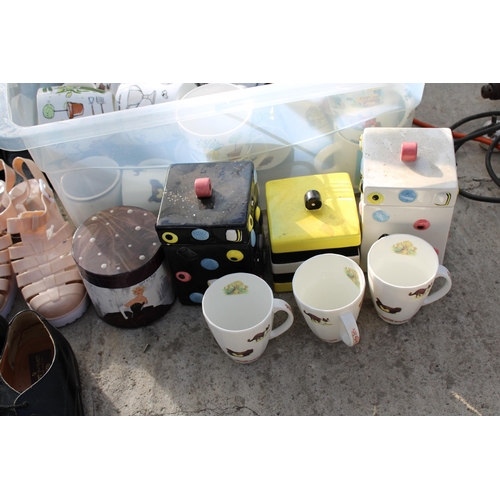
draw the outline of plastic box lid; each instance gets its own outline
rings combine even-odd
[[[38,87],[51,84],[27,83],[0,83],[0,148],[9,151],[17,151],[28,150],[75,141],[79,141],[130,132],[141,132],[147,136],[160,130],[165,134],[170,126],[179,122],[193,120],[214,116],[240,112],[248,109],[269,111],[275,106],[330,97],[343,113],[344,97],[372,94],[373,89],[385,89],[400,88],[410,109],[416,107],[422,98],[424,84],[364,83],[326,83],[320,84],[280,83],[244,89],[240,92],[222,93],[108,113],[71,120],[38,125],[36,111],[36,96]],[[353,114],[345,110],[345,120],[340,129],[353,127],[380,113],[396,112],[400,109],[397,103],[383,103],[374,106],[369,103],[371,107],[365,108],[361,107]],[[293,145],[308,140],[318,135],[318,131],[314,126],[307,130],[301,129],[301,139],[292,138]],[[291,114],[287,119],[294,119]]]
[[[405,126],[410,123],[415,109],[423,95],[424,83],[324,83],[320,84],[278,83],[100,114],[38,125],[36,99],[38,88],[52,84],[24,83],[0,83],[0,148],[9,151],[22,151],[27,149],[38,166],[47,176],[72,221],[78,226],[91,214],[113,206],[133,205],[158,213],[157,199],[152,201],[150,180],[162,181],[170,164],[228,160],[220,155],[212,157],[195,144],[197,135],[186,132],[186,124],[198,125],[226,119],[239,120],[238,132],[245,146],[240,157],[230,159],[252,161],[257,171],[257,181],[262,194],[267,181],[278,179],[336,172],[350,172],[354,188],[358,188],[358,141],[363,129],[368,126]],[[75,195],[73,187],[78,185],[80,177],[88,189],[81,195]],[[96,188],[86,183],[89,178],[98,179]],[[211,136],[209,126],[201,143]],[[265,210],[265,196],[259,206]],[[240,116],[249,117],[241,123]]]

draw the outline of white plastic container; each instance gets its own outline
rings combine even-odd
[[[365,83],[361,84],[271,84],[170,102],[41,125],[37,125],[36,96],[38,88],[46,84],[0,83],[0,148],[9,151],[29,150],[32,157],[49,179],[75,225],[83,223],[77,200],[65,196],[61,184],[63,176],[72,170],[94,171],[97,177],[101,171],[118,168],[121,172],[120,184],[125,171],[159,170],[163,176],[169,164],[198,161],[184,128],[178,122],[204,121],[221,115],[236,121],[249,112],[250,116],[237,130],[237,135],[226,142],[238,151],[238,141],[251,141],[250,151],[244,146],[245,156],[233,159],[254,161],[261,193],[268,180],[331,172],[348,172],[356,190],[360,160],[358,139],[366,126],[410,126],[415,108],[421,101],[424,84]],[[207,157],[217,162],[217,142],[206,141],[214,149]],[[95,156],[113,160],[100,166],[95,166]],[[141,208],[152,210],[151,199],[151,195]],[[95,205],[96,212],[109,207]]]

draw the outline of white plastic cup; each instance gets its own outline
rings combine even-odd
[[[117,163],[108,157],[89,157],[75,164],[61,178],[60,182],[61,186],[60,196],[64,206],[76,226],[80,225],[89,217],[100,211],[113,207],[122,205],[121,186],[121,172]]]

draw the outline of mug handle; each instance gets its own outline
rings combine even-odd
[[[359,330],[357,326],[356,320],[351,312],[347,312],[340,316],[341,321],[345,329],[341,334],[341,339],[347,346],[352,347],[358,343],[359,343],[360,337]]]
[[[291,306],[285,301],[281,299],[274,298],[273,309],[273,315],[280,311],[286,312],[288,316],[286,320],[279,326],[271,331],[269,339],[275,338],[287,331],[292,325],[294,318]]]
[[[435,280],[439,277],[445,278],[446,282],[439,290],[434,293],[429,294],[424,301],[422,305],[427,305],[438,300],[448,293],[451,288],[452,284],[451,275],[447,268],[441,265],[438,266],[438,271]]]
[[[411,127],[413,123],[408,124],[407,122],[411,119],[410,118],[414,113],[415,109],[407,106],[405,102],[405,113],[403,118],[399,124],[398,127]]]
[[[339,150],[341,145],[340,142],[332,142],[319,151],[314,160],[314,166],[315,170],[319,173],[324,173],[333,167],[323,168],[326,161],[331,155],[335,153]]]

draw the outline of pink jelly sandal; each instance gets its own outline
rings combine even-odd
[[[88,307],[89,299],[86,290],[71,254],[72,240],[74,230],[70,223],[63,219],[52,192],[43,174],[32,160],[17,157],[13,162],[13,169],[23,178],[23,182],[13,187],[9,193],[17,215],[7,219],[7,230],[11,235],[19,233],[21,241],[10,246],[9,253],[12,267],[16,275],[18,285],[29,307],[39,313],[55,327],[61,327],[78,319]],[[27,165],[35,179],[26,179],[22,169],[23,163]]]
[[[9,188],[8,182],[13,183],[12,179],[16,176],[12,169],[0,159],[0,171],[4,171],[6,182],[0,180],[0,315],[6,318],[11,310],[16,298],[18,288],[13,270],[11,264],[11,259],[9,253],[9,248],[12,244],[12,239],[11,235],[7,233],[7,219],[16,216],[16,212],[14,207],[8,194]]]

